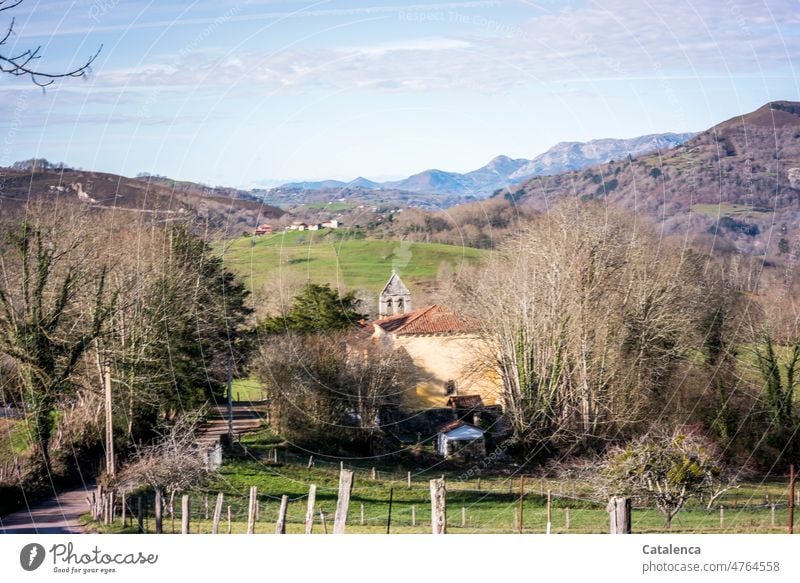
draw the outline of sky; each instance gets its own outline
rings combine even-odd
[[[531,159],[561,141],[632,137],[649,133],[699,131],[775,99],[800,100],[800,11],[795,0],[720,0],[478,1],[224,0],[29,0],[0,14],[3,28],[15,17],[14,33],[0,50],[2,57],[41,45],[40,71],[59,72],[79,66],[102,47],[88,77],[61,79],[44,91],[25,79],[0,74],[0,166],[35,156],[79,167],[131,176],[145,172],[216,185],[251,187],[298,180],[370,178],[380,180],[400,178],[430,168],[461,172],[477,169],[499,154]]]

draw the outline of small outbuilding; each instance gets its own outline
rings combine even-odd
[[[446,459],[464,461],[486,457],[485,432],[480,428],[461,421],[455,421],[440,428],[437,437],[437,452]]]

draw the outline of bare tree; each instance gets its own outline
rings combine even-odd
[[[663,399],[678,366],[702,340],[699,333],[707,307],[702,258],[662,241],[635,218],[603,206],[566,203],[535,220],[496,254],[484,269],[462,276],[460,284],[465,311],[476,319],[486,340],[478,360],[498,371],[502,384],[502,399],[516,441],[529,446],[583,444],[623,436],[662,411]]]
[[[254,371],[269,391],[271,398],[271,417],[280,434],[294,441],[328,447],[363,448],[371,450],[380,432],[380,413],[384,408],[399,405],[410,365],[409,357],[400,351],[384,350],[375,346],[367,339],[358,343],[351,336],[350,345],[346,347],[347,333],[333,333],[304,335],[289,334],[273,336],[263,345],[253,365]]]
[[[151,444],[140,448],[119,474],[118,485],[127,488],[146,485],[153,489],[161,501],[166,500],[166,494],[171,498],[177,493],[201,485],[207,476],[208,471],[205,459],[196,442],[196,433],[198,417],[193,415],[184,415],[174,425],[163,427],[160,437]]]
[[[58,78],[71,77],[83,77],[89,72],[90,68],[102,49],[102,44],[98,49],[83,65],[74,69],[61,73],[46,72],[35,69],[35,65],[41,57],[41,45],[32,49],[28,49],[13,53],[0,52],[0,72],[18,76],[29,76],[32,82],[41,87],[45,87],[51,84]],[[0,40],[0,49],[8,44],[14,33],[16,19],[12,17],[7,30]],[[9,0],[0,0],[0,12],[8,11],[19,6],[25,0],[17,0],[9,3]]]

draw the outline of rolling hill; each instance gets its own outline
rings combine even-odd
[[[675,148],[654,154],[627,157],[621,160],[561,174],[532,178],[505,195],[519,204],[536,209],[544,209],[558,199],[574,197],[584,200],[608,200],[634,212],[647,214],[660,224],[665,233],[684,233],[713,250],[735,250],[751,254],[776,255],[800,252],[800,103],[778,101],[767,104],[754,111],[720,123]]]
[[[457,269],[462,262],[478,262],[485,252],[474,248],[428,243],[417,243],[384,239],[366,239],[355,230],[323,230],[308,232],[287,232],[258,238],[240,237],[226,243],[221,252],[226,266],[243,278],[251,291],[261,290],[270,279],[322,283],[328,283],[347,289],[363,289],[377,293],[387,281],[393,270],[397,271],[410,286],[423,285],[435,279],[442,264],[446,263]]]
[[[32,201],[55,205],[81,205],[90,210],[112,210],[136,216],[154,217],[160,221],[188,217],[204,228],[237,235],[250,230],[261,220],[278,218],[285,213],[280,209],[263,203],[243,192],[234,189],[206,186],[190,182],[175,181],[164,177],[150,177],[130,178],[113,174],[80,170],[51,165],[42,160],[32,160],[15,164],[13,168],[0,169],[0,214],[12,217]]]

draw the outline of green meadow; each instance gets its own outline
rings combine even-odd
[[[365,289],[379,292],[393,270],[397,271],[407,283],[421,282],[435,278],[442,263],[448,263],[456,269],[465,262],[470,263],[479,261],[485,252],[477,249],[440,244],[411,242],[385,239],[365,239],[359,231],[343,229],[339,230],[323,229],[319,231],[285,232],[263,237],[242,237],[226,242],[221,253],[226,266],[244,279],[249,290],[259,290],[271,278],[295,280],[299,279],[315,283],[329,283],[344,289]]]

